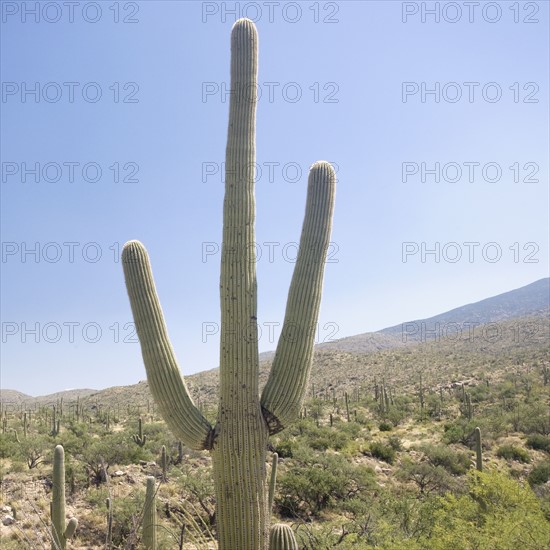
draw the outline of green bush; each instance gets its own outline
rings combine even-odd
[[[385,420],[379,423],[379,430],[382,432],[387,432],[392,430],[393,428],[393,424],[390,422]]]
[[[305,447],[299,447],[295,449],[294,457],[288,471],[281,475],[277,482],[277,496],[275,500],[279,513],[284,516],[306,518],[317,515],[323,510],[332,506],[342,500],[360,496],[375,484],[375,475],[372,469],[359,465],[352,464],[341,455],[325,453],[313,452]]]
[[[550,453],[550,437],[539,434],[535,434],[528,437],[526,443],[528,447],[537,450],[542,450]]]
[[[293,458],[293,443],[289,440],[280,440],[275,444],[273,448],[274,452],[277,452],[280,458]]]
[[[389,464],[393,464],[396,456],[396,450],[390,445],[385,444],[381,442],[372,442],[369,446],[370,452],[373,457],[377,458],[386,462]]]
[[[528,453],[525,449],[511,445],[504,445],[499,447],[496,453],[497,457],[503,458],[507,460],[515,460],[521,462],[526,463],[530,462],[530,457]]]
[[[536,465],[530,473],[528,477],[528,481],[531,486],[540,485],[544,484],[550,480],[550,461],[546,460]]]
[[[396,451],[401,451],[403,448],[401,439],[397,436],[395,435],[391,435],[393,436],[389,436],[387,440],[389,445]]]
[[[453,475],[463,475],[468,471],[471,465],[469,456],[463,452],[455,452],[453,449],[446,446],[423,444],[419,448],[426,456],[429,462],[434,466],[441,466],[448,472]]]

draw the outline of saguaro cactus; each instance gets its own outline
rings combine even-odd
[[[299,550],[299,548],[294,534],[291,528],[285,524],[274,524],[270,530],[269,550]]]
[[[476,427],[474,431],[475,439],[476,461],[476,469],[481,472],[483,468],[482,453],[482,444],[481,431],[479,427]]]
[[[160,460],[162,473],[162,481],[165,482],[167,481],[167,473],[169,461],[165,445],[162,445],[161,452],[161,456]]]
[[[132,437],[134,441],[138,446],[142,447],[144,446],[146,442],[147,436],[143,434],[142,422],[142,418],[140,417],[138,421],[138,434],[133,434]]]
[[[56,445],[54,452],[53,478],[51,510],[52,528],[52,550],[65,550],[67,541],[73,536],[77,527],[78,523],[76,518],[71,518],[66,526],[65,521],[65,475],[64,448],[60,445]]]
[[[113,505],[112,500],[109,496],[107,499],[106,497],[107,519],[107,526],[106,541],[105,546],[106,550],[112,550],[112,538],[113,516]]]
[[[148,550],[157,550],[157,524],[156,501],[156,493],[155,478],[149,475],[146,479],[146,493],[143,517],[143,545]]]
[[[220,388],[217,422],[213,428],[194,404],[180,372],[170,343],[156,291],[147,252],[139,241],[130,241],[124,246],[122,257],[126,283],[151,391],[162,415],[172,432],[190,448],[211,450],[216,496],[216,514],[219,550],[266,550],[268,546],[268,495],[266,479],[266,451],[269,436],[280,431],[298,416],[307,388],[313,351],[314,331],[319,311],[325,260],[330,237],[336,179],[332,165],[323,161],[315,163],[310,170],[305,215],[295,268],[289,292],[281,338],[278,344],[269,378],[260,398],[257,320],[257,301],[254,235],[255,206],[254,193],[255,137],[258,43],[256,28],[250,19],[240,19],[233,26],[231,37],[231,90],[227,147],[220,292],[221,307]]]

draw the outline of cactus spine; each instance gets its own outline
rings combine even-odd
[[[482,459],[482,448],[481,431],[479,427],[475,427],[475,439],[476,461],[476,469],[481,472],[483,468]]]
[[[270,531],[269,550],[299,550],[299,548],[292,529],[286,524],[275,524],[271,527]]]
[[[57,445],[54,451],[53,480],[51,510],[52,528],[52,535],[53,539],[52,546],[52,550],[65,550],[66,546],[67,540],[73,536],[78,524],[77,518],[71,518],[66,526],[65,521],[65,472],[64,451],[63,446]]]
[[[156,495],[155,478],[149,475],[146,479],[146,494],[143,518],[143,541],[144,547],[148,550],[157,550],[157,525],[156,502]]]
[[[255,209],[254,190],[256,97],[248,97],[251,90],[257,91],[258,36],[254,24],[249,19],[240,19],[233,27],[231,37],[231,88],[237,92],[231,94],[227,148],[220,292],[221,309],[220,390],[217,423],[213,428],[193,402],[178,367],[169,341],[146,250],[138,241],[129,241],[123,249],[122,260],[127,287],[151,390],[160,411],[171,431],[190,448],[211,450],[217,505],[216,516],[220,550],[266,550],[268,543],[268,501],[266,477],[266,449],[269,436],[279,432],[299,415],[307,387],[313,351],[314,329],[318,317],[325,260],[330,237],[336,177],[333,167],[325,161],[316,162],[310,170],[305,215],[298,255],[288,297],[283,328],[267,383],[260,398],[254,232]],[[242,338],[243,326],[248,329]]]

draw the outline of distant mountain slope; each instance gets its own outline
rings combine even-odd
[[[5,403],[14,403],[18,404],[24,402],[34,399],[34,398],[30,396],[15,390],[5,389],[0,389],[0,402]]]
[[[311,381],[317,389],[341,388],[371,380],[373,376],[392,378],[404,385],[410,383],[407,372],[425,364],[441,370],[441,375],[450,378],[451,371],[465,375],[494,363],[498,354],[500,362],[548,364],[548,345],[550,337],[550,279],[546,278],[518,289],[446,312],[433,317],[390,327],[375,333],[366,333],[316,345]],[[35,398],[13,390],[0,389],[0,400],[4,403],[49,405],[63,397],[65,402],[76,401],[77,395],[85,406],[101,405],[107,407],[138,405],[144,408],[152,401],[147,382],[143,381],[135,385],[109,388],[102,390],[68,390],[54,394]],[[219,369],[215,368],[185,377],[192,395],[198,403],[213,405],[217,399]],[[260,354],[260,387],[265,384],[274,352]],[[451,331],[443,331],[438,341],[425,332],[434,329],[438,322],[441,328],[456,322],[462,329],[459,336]],[[418,328],[424,326],[424,331],[412,334],[415,324]],[[403,326],[408,330],[405,343],[402,337]],[[469,373],[464,372],[467,365]]]
[[[456,332],[460,330],[467,332],[479,324],[497,323],[521,317],[536,315],[543,315],[550,310],[550,278],[545,278],[520,288],[445,312],[429,318],[410,321],[383,329],[378,333],[396,337],[403,343],[415,343],[434,340],[438,334],[442,336]]]
[[[34,399],[39,404],[43,404],[54,403],[62,399],[66,402],[74,401],[78,398],[82,399],[86,397],[94,394],[98,392],[98,390],[92,389],[70,389],[43,396],[39,396]]]
[[[333,350],[344,351],[352,353],[369,353],[389,349],[398,348],[407,345],[401,339],[401,335],[387,334],[380,332],[368,332],[361,334],[343,338],[336,340],[319,344],[315,346],[316,350]]]

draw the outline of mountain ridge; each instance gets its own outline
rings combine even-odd
[[[429,318],[406,322],[374,332],[369,332],[315,345],[317,363],[333,360],[344,360],[354,362],[353,356],[396,352],[426,343],[430,343],[444,338],[457,339],[458,331],[440,331],[439,335],[432,333],[437,323],[448,325],[457,324],[462,336],[475,335],[475,327],[499,323],[508,330],[514,326],[513,320],[522,320],[524,331],[529,329],[529,323],[547,324],[550,311],[550,278],[544,278],[519,288],[453,309]],[[32,397],[16,390],[0,389],[0,402],[17,404],[30,401],[40,404],[51,403],[63,398],[67,401],[78,398],[91,400],[100,394],[112,396],[113,401],[126,394],[128,388],[135,388],[136,398],[140,401],[148,399],[150,395],[146,381],[141,381],[135,384],[98,390],[88,389],[76,389],[63,391],[44,396]],[[200,387],[205,387],[209,399],[217,383],[219,366],[184,377],[200,400]],[[274,351],[260,353],[261,372],[260,376],[261,382],[265,383]],[[412,331],[423,324],[426,330]],[[406,339],[404,339],[403,328],[407,328]]]

